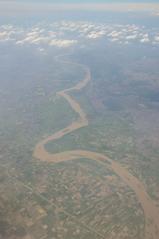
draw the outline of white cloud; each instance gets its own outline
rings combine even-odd
[[[36,25],[38,26],[27,28],[22,28],[9,25],[0,26],[0,41],[11,40],[17,44],[34,44],[42,48],[48,45],[58,47],[68,47],[78,43],[84,44],[85,39],[90,42],[93,38],[96,41],[101,38],[111,41],[115,43],[132,44],[139,42],[144,43],[159,43],[159,37],[157,28],[152,30],[142,26],[137,26],[134,24],[129,24],[125,25],[119,24],[93,24],[92,22],[78,21],[72,22],[74,21],[63,21],[59,22],[55,22],[51,24],[43,23]]]
[[[158,42],[159,42],[159,35],[155,36],[154,40]]]
[[[129,35],[124,38],[127,40],[132,40],[137,39],[137,35]]]
[[[8,32],[6,31],[2,31],[4,32],[0,32],[0,39],[2,39],[6,37],[7,35],[8,37]]]
[[[52,46],[63,47],[64,48],[69,47],[77,43],[77,40],[64,40],[58,39],[54,39],[50,41],[49,45]]]
[[[117,38],[112,38],[111,41],[114,42],[116,42],[120,40]]]
[[[105,31],[102,30],[97,32],[95,31],[93,31],[88,34],[87,37],[90,38],[94,39],[99,38],[105,35]]]
[[[144,38],[139,41],[142,43],[146,43],[150,42],[149,38]]]
[[[117,37],[121,35],[121,32],[113,31],[106,36],[114,37]]]
[[[143,34],[141,39],[140,40],[141,43],[146,43],[150,42],[149,36],[146,32],[146,34]]]

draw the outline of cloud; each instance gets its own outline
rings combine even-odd
[[[105,35],[105,32],[101,30],[102,31],[93,31],[88,34],[87,37],[91,39],[92,38],[93,39],[100,38]]]
[[[129,35],[124,38],[127,40],[132,40],[137,39],[137,35]]]
[[[0,38],[4,38],[4,37],[8,36],[8,32],[6,31],[2,31],[4,32],[0,32]]]
[[[154,40],[158,42],[159,42],[159,35],[155,36]]]
[[[6,41],[11,40],[10,36],[12,32],[13,34],[13,32],[4,31],[0,31],[0,41]]]
[[[143,38],[139,41],[142,43],[146,43],[150,42],[149,38]]]
[[[107,35],[107,36],[112,37],[114,38],[115,36],[115,38],[121,35],[121,32],[113,31],[112,32]]]
[[[147,34],[145,34],[141,37],[143,38],[139,41],[142,43],[149,43],[150,42],[149,35]]]
[[[63,47],[64,48],[69,47],[77,43],[77,40],[67,40],[56,39],[52,40],[49,44],[51,46]]]
[[[94,41],[98,41],[98,39],[102,39],[106,41],[114,42],[114,44],[120,43],[127,44],[145,43],[159,44],[159,29],[157,28],[152,30],[145,27],[134,25],[136,24],[115,24],[99,23],[95,23],[84,21],[57,21],[59,22],[47,23],[40,23],[35,26],[29,28],[25,28],[9,25],[4,25],[0,26],[0,41],[4,41],[13,40],[11,41],[18,45],[30,44],[43,48],[46,46],[54,47],[63,48],[69,47],[78,44],[82,44],[87,43],[93,39]]]

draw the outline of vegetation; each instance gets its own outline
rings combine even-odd
[[[0,170],[0,230],[0,237],[7,238],[27,238],[88,239],[114,238],[125,239],[144,239],[145,220],[143,211],[133,191],[107,166],[85,158],[77,160],[54,164],[47,162],[42,162],[32,156],[35,145],[41,140],[65,127],[77,119],[78,115],[74,112],[64,98],[59,97],[56,92],[71,87],[83,78],[84,72],[75,65],[69,64],[65,65],[52,59],[50,55],[62,53],[56,51],[42,57],[36,53],[31,53],[31,49],[27,49],[28,53],[20,52],[13,64],[9,63],[15,71],[13,75],[2,73],[7,78],[1,81],[1,90],[0,99],[2,106],[0,110],[0,157],[1,161]],[[158,120],[158,95],[155,88],[158,87],[157,77],[158,71],[151,72],[151,80],[144,74],[146,67],[142,60],[142,52],[134,54],[135,48],[131,49],[111,46],[98,46],[92,45],[87,49],[78,51],[71,57],[73,62],[81,62],[89,66],[92,71],[92,81],[84,91],[71,93],[72,97],[78,101],[88,116],[89,125],[73,132],[54,142],[49,142],[45,147],[49,153],[55,153],[77,149],[89,150],[102,153],[119,162],[144,183],[151,197],[158,203],[159,199],[158,185],[159,181],[158,162],[158,144],[159,140],[157,128]],[[34,55],[29,70],[27,64],[30,54]],[[7,62],[3,61],[3,69],[7,68]],[[151,58],[145,48],[145,56]],[[17,58],[25,54],[27,59]],[[24,72],[19,71],[19,63]],[[44,71],[43,64],[47,64]],[[144,77],[139,80],[139,75]],[[129,59],[126,58],[129,51]],[[147,91],[143,92],[146,86]],[[12,83],[12,87],[7,86]]]

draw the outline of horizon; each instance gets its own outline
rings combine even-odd
[[[83,3],[81,4],[87,3],[85,4],[90,3],[90,4],[93,3],[99,4],[103,3],[101,4],[108,3],[126,3],[124,4],[131,3],[136,3],[134,4],[141,3],[158,3],[158,0],[151,0],[153,1],[149,0],[98,0],[100,1],[94,0],[64,0],[59,1],[57,0],[28,0],[29,1],[25,0],[0,0],[0,4],[2,2],[8,2],[12,3],[17,2],[23,3],[21,2],[29,3],[27,2],[32,3],[46,3],[61,4],[65,3],[66,4],[76,4]]]
[[[112,0],[114,1],[106,0],[99,0],[101,1],[91,0],[82,1],[76,0],[78,1],[66,0],[59,1],[53,0],[48,0],[44,2],[43,0],[28,0],[30,1],[22,0],[23,1],[17,0],[9,0],[3,1],[5,0],[0,0],[0,10],[2,14],[6,13],[7,12],[11,13],[14,12],[19,13],[31,11],[38,11],[42,12],[49,11],[72,10],[97,11],[105,11],[109,10],[114,11],[139,11],[149,11],[158,12],[159,10],[159,5],[158,1],[149,1],[143,0],[137,1],[127,0],[129,1],[121,0]]]

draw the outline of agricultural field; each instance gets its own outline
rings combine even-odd
[[[145,20],[145,13],[141,19],[137,13],[134,25],[130,20],[134,15],[127,17],[128,24],[124,23],[120,14],[120,24],[110,22],[109,16],[99,23],[100,17],[97,22],[70,20],[55,21],[24,26],[18,26],[0,25],[0,77],[0,206],[0,239],[146,239],[159,239],[159,233],[159,130],[158,120],[159,116],[159,52],[158,29],[150,16],[153,32]]]

